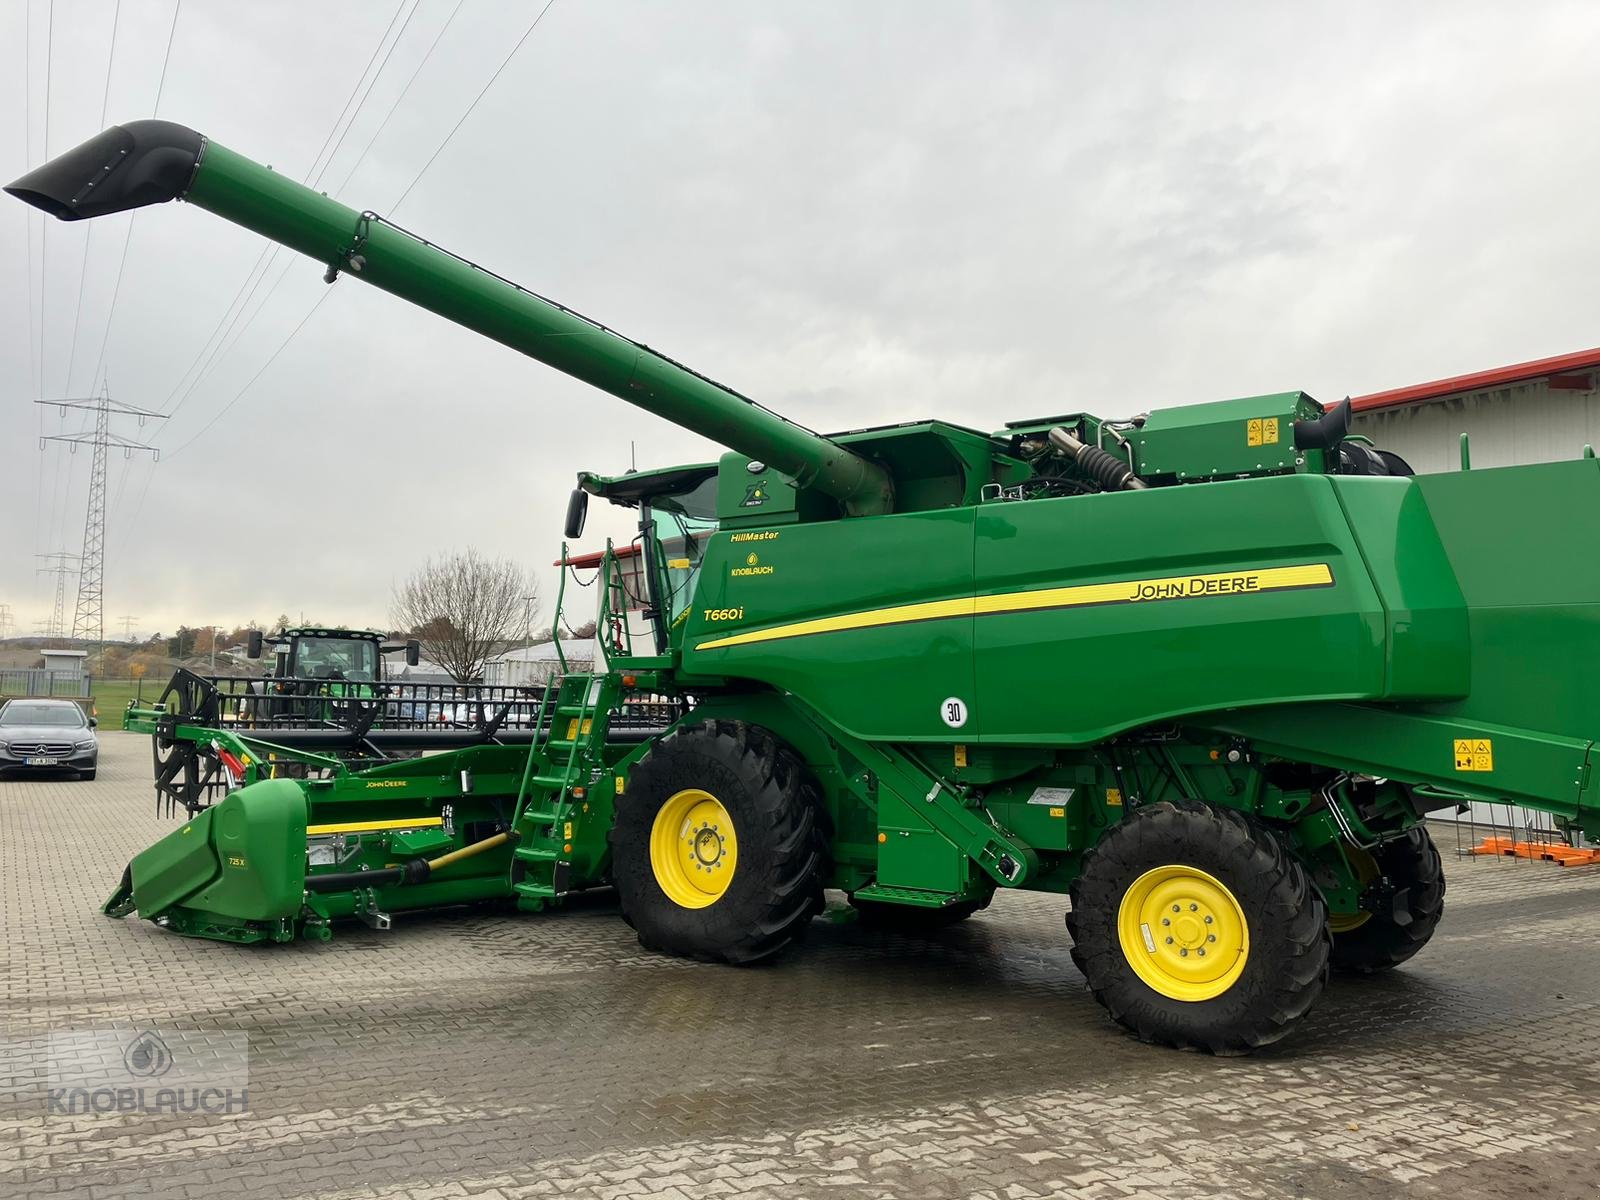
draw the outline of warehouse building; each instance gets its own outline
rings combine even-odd
[[[1352,431],[1403,457],[1420,474],[1460,469],[1460,434],[1468,434],[1472,466],[1477,468],[1571,459],[1582,455],[1584,444],[1600,446],[1600,352],[1598,348],[1352,398]]]

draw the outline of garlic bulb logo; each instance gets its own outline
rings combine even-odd
[[[127,1047],[124,1053],[124,1063],[132,1075],[152,1078],[165,1074],[172,1066],[172,1054],[163,1040],[156,1033],[147,1030],[139,1034]]]

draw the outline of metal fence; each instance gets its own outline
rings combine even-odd
[[[0,669],[0,697],[55,697],[81,699],[91,696],[92,676],[81,672],[36,668]]]
[[[361,681],[340,679],[204,676],[180,669],[159,699],[148,702],[182,716],[187,722],[252,731],[325,729],[428,730],[487,728],[509,731],[531,729],[538,720],[546,687]],[[677,715],[677,705],[668,697],[630,698],[613,718],[613,726],[656,727],[668,725]]]

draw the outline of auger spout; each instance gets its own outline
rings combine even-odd
[[[881,466],[655,351],[368,213],[351,209],[179,124],[147,119],[113,127],[31,171],[4,190],[62,220],[81,220],[181,198],[325,264],[329,281],[344,272],[493,339],[561,371],[751,457],[838,501],[847,514],[866,515],[890,511],[893,500],[891,478]]]

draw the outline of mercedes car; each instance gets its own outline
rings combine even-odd
[[[39,771],[75,772],[79,779],[94,779],[97,770],[98,744],[95,728],[97,722],[74,701],[62,699],[19,699],[7,700],[0,708],[0,776]]]

